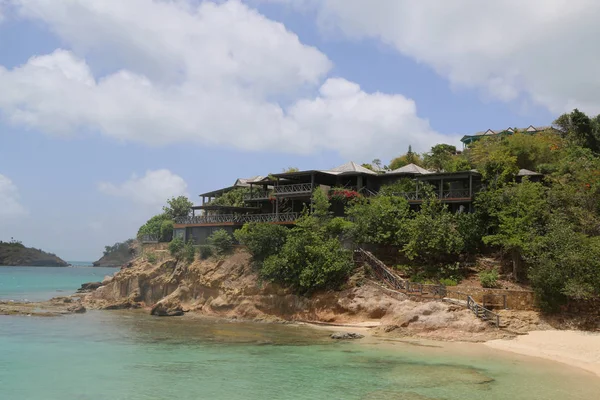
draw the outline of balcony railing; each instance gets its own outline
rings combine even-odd
[[[270,198],[272,193],[271,191],[259,190],[254,191],[250,192],[252,193],[248,193],[244,196],[244,200],[265,200]]]
[[[280,195],[299,194],[312,193],[312,185],[309,183],[304,183],[302,184],[296,184],[276,186],[274,188],[274,195]]]
[[[441,193],[438,190],[433,193],[441,200],[471,199],[471,195],[469,189],[462,189],[458,190],[448,190]],[[421,193],[413,192],[402,192],[400,193],[395,193],[392,195],[403,197],[410,201],[421,201],[427,199],[427,194],[422,192]]]
[[[190,225],[197,224],[199,225],[204,224],[218,224],[227,223],[242,224],[251,222],[274,223],[280,222],[281,223],[296,221],[299,217],[299,213],[281,213],[279,214],[250,214],[244,215],[232,214],[210,215],[195,216],[176,218],[175,221],[176,224]]]

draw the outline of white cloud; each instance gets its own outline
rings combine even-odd
[[[1,174],[0,175],[0,220],[6,220],[27,215],[27,211],[21,203],[18,189],[16,185],[7,177]]]
[[[481,89],[487,94],[505,101],[512,101],[524,96],[556,113],[579,107],[589,112],[600,113],[600,76],[597,72],[600,66],[600,54],[597,50],[597,38],[600,34],[600,2],[593,0],[501,0],[492,2],[476,0],[432,1],[388,0],[367,1],[359,0],[324,0],[304,2],[317,7],[319,19],[323,27],[333,27],[352,38],[376,38],[392,46],[401,53],[430,66],[454,85]]]
[[[167,199],[174,196],[184,195],[190,197],[187,193],[187,183],[179,176],[166,169],[159,169],[161,170],[147,171],[143,177],[139,177],[134,174],[129,180],[119,184],[104,182],[98,183],[98,190],[107,195],[125,198],[139,205],[157,208],[165,204]]]
[[[14,0],[21,16],[42,20],[71,48],[31,58],[25,65],[9,70],[0,67],[0,109],[8,122],[53,134],[64,135],[87,131],[98,132],[117,139],[158,145],[184,141],[207,145],[231,146],[246,150],[284,149],[290,152],[306,153],[327,150],[339,151],[344,157],[365,158],[392,156],[412,144],[423,151],[440,138],[417,115],[414,103],[400,95],[368,94],[354,84],[340,79],[323,80],[332,66],[327,57],[316,49],[305,45],[281,24],[271,21],[238,1],[192,3],[185,1],[168,2],[145,0],[112,1],[96,0],[74,0],[62,2],[51,0]],[[320,94],[311,99],[307,94],[321,85]],[[345,86],[348,93],[338,93]],[[399,144],[393,149],[389,143]]]

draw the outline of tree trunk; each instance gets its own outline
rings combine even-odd
[[[513,277],[515,281],[519,280],[520,267],[521,259],[520,253],[518,249],[513,249],[511,252],[512,261],[513,265]]]

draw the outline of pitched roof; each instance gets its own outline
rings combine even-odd
[[[233,186],[243,186],[241,187],[249,186],[250,183],[255,183],[260,181],[264,179],[264,177],[262,176],[254,176],[256,177],[248,178],[238,178],[234,184]]]
[[[411,163],[395,170],[388,172],[390,174],[428,174],[432,173],[432,172],[419,166],[415,164]]]
[[[344,164],[329,170],[323,171],[324,172],[335,174],[342,174],[361,173],[365,174],[376,175],[377,173],[358,164],[354,162],[350,161],[350,162]]]
[[[529,170],[525,169],[520,169],[520,170],[517,175],[518,176],[542,176],[543,174]]]

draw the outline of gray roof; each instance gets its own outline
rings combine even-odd
[[[480,136],[493,135],[509,131],[514,133],[514,128],[508,126],[508,128],[492,130],[493,129],[489,129],[485,131],[481,131],[469,136]],[[553,129],[552,126],[535,126],[531,125],[524,128],[516,128],[520,132],[536,132],[548,130]]]
[[[412,163],[392,171],[388,172],[390,174],[429,174],[433,172],[419,166],[415,164]]]
[[[520,170],[517,175],[518,176],[542,176],[543,174],[529,170],[525,169],[520,169]]]
[[[372,175],[376,175],[377,173],[354,162],[350,161],[350,162],[344,164],[329,170],[323,171],[324,172],[334,174],[343,174],[360,173]]]
[[[266,177],[260,176],[254,176],[256,177],[248,178],[238,178],[236,181],[233,186],[243,186],[241,187],[249,186],[250,183],[255,183],[260,181],[264,179]]]

